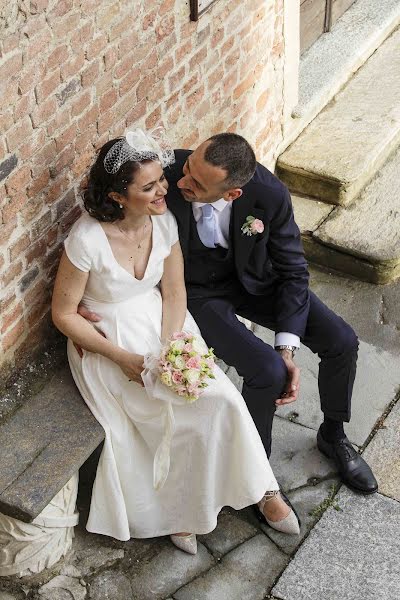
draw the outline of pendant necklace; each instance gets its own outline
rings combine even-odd
[[[147,227],[148,222],[146,222],[143,227],[142,234],[139,242],[137,246],[137,249],[141,249]],[[133,241],[126,232],[121,229],[117,223],[115,223],[116,226],[121,233],[132,243]],[[137,243],[136,240],[134,241],[135,245]]]

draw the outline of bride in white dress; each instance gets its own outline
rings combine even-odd
[[[259,436],[242,396],[219,368],[215,369],[215,378],[196,403],[173,405],[174,429],[169,449],[170,467],[164,485],[157,490],[153,482],[154,457],[165,432],[165,404],[147,393],[141,377],[145,354],[159,355],[162,345],[175,332],[184,330],[200,335],[199,329],[187,310],[182,258],[175,219],[167,209],[164,198],[168,187],[162,168],[173,161],[173,152],[159,147],[153,137],[138,130],[104,145],[91,171],[85,197],[86,212],[78,219],[66,240],[53,294],[53,321],[68,338],[68,356],[73,376],[83,398],[105,431],[106,437],[94,484],[87,530],[123,540],[169,535],[177,546],[191,553],[196,553],[195,534],[208,533],[216,527],[218,514],[225,504],[238,509],[257,503],[270,526],[291,533],[298,533],[298,521],[277,491],[278,486]],[[89,322],[78,313],[79,305],[100,317],[98,323]],[[74,344],[84,349],[82,359]]]

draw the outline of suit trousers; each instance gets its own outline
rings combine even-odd
[[[273,296],[257,296],[242,292],[228,297],[197,298],[188,300],[188,308],[197,322],[207,344],[214,348],[216,355],[229,365],[234,367],[243,379],[242,393],[269,457],[271,453],[271,432],[276,400],[282,395],[287,379],[287,370],[284,362],[279,353],[272,347],[260,339],[242,323],[237,318],[236,314],[248,319],[255,323],[275,331],[273,310],[274,304]],[[326,416],[341,423],[350,421],[351,399],[356,370],[358,347],[358,339],[351,327],[310,292],[310,308],[304,337],[301,342],[320,357],[318,383],[321,409]]]

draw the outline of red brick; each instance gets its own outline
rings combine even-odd
[[[61,44],[54,49],[50,54],[47,59],[46,64],[46,72],[50,71],[59,66],[66,61],[67,55],[68,57],[69,47],[65,44]]]
[[[67,13],[64,17],[55,19],[52,25],[53,37],[57,40],[65,38],[69,33],[74,33],[78,28],[80,24],[81,18],[81,12],[76,12],[74,13]]]
[[[28,233],[25,233],[15,242],[11,245],[9,249],[10,257],[10,261],[12,262],[25,250],[29,247],[30,243],[30,237]]]
[[[140,71],[137,67],[137,69],[133,69],[120,81],[119,88],[119,95],[122,97],[136,86],[140,81]]]
[[[137,96],[138,102],[147,96],[151,88],[155,85],[156,81],[156,76],[153,72],[152,74],[144,76],[137,88]]]
[[[12,109],[6,110],[8,111],[3,110],[0,114],[0,131],[4,132],[11,128],[12,127],[14,122],[13,117]]]
[[[112,5],[99,10],[96,15],[96,25],[99,30],[107,29],[112,21],[116,19],[116,18],[120,12],[120,7],[118,2],[116,2]],[[99,6],[101,7],[101,3]]]
[[[212,90],[221,80],[223,76],[223,74],[221,66],[218,66],[208,77],[207,82],[208,90]]]
[[[172,58],[167,56],[166,60],[158,65],[157,72],[157,77],[160,79],[164,79],[167,74],[171,72],[174,66],[174,63]]]
[[[36,96],[38,104],[49,97],[59,85],[61,80],[60,79],[60,70],[58,67],[52,74],[36,86],[35,91]]]
[[[141,68],[142,72],[147,72],[155,68],[157,64],[158,60],[157,54],[156,50],[153,50],[146,58],[143,62],[142,61]]]
[[[233,93],[233,96],[235,100],[237,99],[255,85],[256,79],[255,73],[253,72],[248,75],[235,89]]]
[[[113,68],[117,62],[118,58],[118,50],[117,46],[113,46],[115,47],[109,47],[105,50],[103,60],[104,60],[105,70],[107,71]]]
[[[86,130],[89,126],[96,123],[99,113],[99,106],[95,105],[82,115],[77,122],[78,129],[82,132]]]
[[[11,291],[7,296],[0,301],[0,314],[4,314],[7,310],[7,309],[11,307],[14,302],[16,298],[15,292]]]
[[[172,93],[176,91],[179,87],[180,89],[183,80],[185,76],[185,70],[186,72],[185,66],[182,66],[179,70],[174,73],[169,79],[169,88]]]
[[[6,137],[7,146],[10,153],[14,152],[26,139],[32,131],[32,124],[30,118],[26,116],[21,120],[11,129],[7,132]]]
[[[75,139],[77,131],[77,124],[73,122],[70,126],[65,129],[59,134],[55,136],[55,143],[57,152],[61,151]]]
[[[20,98],[14,105],[14,121],[17,122],[25,116],[30,114],[36,105],[36,100],[35,95],[33,90],[32,90]]]
[[[105,73],[96,79],[95,86],[97,97],[103,96],[102,95],[102,94],[109,90],[113,85],[113,81],[112,72],[110,71],[106,71]]]
[[[206,99],[197,107],[194,113],[195,118],[200,121],[201,120],[206,116],[212,114],[212,112],[209,99]]]
[[[200,103],[203,98],[204,94],[204,85],[201,86],[201,87],[196,90],[186,98],[186,108],[189,110],[193,108]]]
[[[7,224],[0,224],[0,247],[6,247],[7,243],[12,236],[17,226],[17,219],[12,219],[14,220],[10,220]]]
[[[70,39],[71,41],[70,45],[73,48],[79,45],[86,45],[87,41],[93,38],[94,32],[94,26],[92,21],[87,21],[72,34]],[[82,14],[88,14],[84,9],[81,1],[81,6]],[[98,1],[95,8],[97,8]],[[89,15],[92,11],[89,11]]]
[[[51,224],[51,213],[49,210],[43,214],[40,218],[33,223],[31,231],[31,243],[39,239],[45,235]]]
[[[207,49],[205,46],[195,54],[190,60],[189,66],[189,70],[190,72],[194,71],[197,67],[200,67],[207,56]]]
[[[146,14],[143,19],[142,23],[142,27],[144,31],[148,29],[149,27],[153,27],[157,17],[158,11],[156,10],[152,10],[152,11]]]
[[[44,171],[34,178],[32,184],[28,186],[27,195],[29,198],[34,196],[39,193],[44,189],[45,189],[48,184],[50,180],[50,175],[49,170],[47,167]]]
[[[164,0],[160,6],[159,9],[159,14],[162,15],[163,15],[170,11],[174,8],[175,4],[175,0]]]
[[[147,103],[145,98],[138,103],[136,103],[132,109],[127,112],[126,117],[126,127],[133,127],[137,126],[137,122],[143,117],[147,114]]]
[[[52,247],[57,241],[58,235],[58,224],[56,224],[50,228],[46,236],[46,242],[48,247]]]
[[[270,90],[265,90],[258,98],[256,104],[256,110],[258,113],[264,110],[268,102],[268,100],[270,96]]]
[[[36,169],[39,166],[47,166],[50,161],[53,160],[56,155],[56,146],[54,140],[50,140],[47,144],[43,146],[33,155],[32,159],[32,163]]]
[[[83,88],[86,88],[94,83],[99,75],[100,71],[100,59],[94,61],[82,72],[81,76],[81,80]]]
[[[32,327],[41,320],[46,313],[50,310],[50,294],[47,289],[43,297],[38,298],[33,304],[27,306],[27,313],[26,317],[29,327]]]
[[[40,297],[46,294],[49,289],[48,283],[46,279],[42,278],[33,285],[34,286],[25,292],[24,297],[25,306],[28,306]],[[46,253],[46,246],[42,254],[44,256]]]
[[[39,240],[34,244],[30,247],[26,255],[26,266],[28,269],[34,260],[35,260],[46,255],[47,246],[46,239],[44,238]]]
[[[72,9],[73,5],[73,0],[58,0],[54,7],[51,11],[46,14],[50,22],[54,21],[59,18],[65,15]]]
[[[89,169],[93,162],[94,151],[92,146],[85,151],[81,154],[77,158],[72,165],[71,168],[72,175],[74,176],[75,180],[79,180]]]
[[[38,59],[38,57],[43,57],[48,47],[52,40],[51,30],[47,27],[41,30],[39,34],[32,40],[28,44],[24,53],[24,64],[27,64]]]
[[[4,224],[10,223],[10,221],[13,221],[16,216],[27,201],[27,195],[23,192],[12,197],[6,205],[2,210],[2,219]]]
[[[169,36],[174,32],[175,20],[174,15],[171,15],[164,17],[155,30],[156,34],[157,43],[159,43]]]
[[[214,48],[219,45],[219,44],[222,40],[224,37],[224,29],[225,28],[221,27],[216,30],[211,39],[211,47]]]
[[[2,275],[1,279],[1,283],[2,287],[3,288],[7,287],[15,278],[21,274],[22,270],[22,262],[18,262],[11,265],[6,272]]]
[[[133,68],[137,61],[136,56],[134,52],[128,54],[121,60],[116,64],[114,70],[113,74],[116,79],[120,79],[124,76]]]
[[[111,108],[116,102],[118,97],[117,92],[115,89],[111,89],[107,92],[100,98],[99,103],[100,112],[104,112]]]
[[[199,81],[199,75],[197,74],[191,78],[183,87],[183,94],[186,95],[187,95]]]
[[[71,227],[76,220],[81,215],[82,211],[80,206],[75,206],[66,216],[62,218],[61,223],[61,228],[63,233],[69,231]]]
[[[26,226],[30,223],[42,212],[44,203],[42,196],[38,196],[30,199],[23,208],[21,212],[21,218],[24,226]]]
[[[51,204],[59,199],[63,193],[67,190],[69,186],[69,182],[68,175],[64,174],[56,179],[54,183],[50,185],[47,191],[46,196],[46,203]]]
[[[199,132],[196,128],[192,133],[189,134],[186,138],[182,140],[182,147],[188,149],[192,149],[198,142],[200,137]]]
[[[24,332],[25,323],[22,317],[15,326],[3,337],[2,342],[2,347],[4,352],[6,352],[15,345]]]
[[[190,56],[192,49],[192,40],[188,40],[176,50],[175,56],[176,66],[180,66],[178,65],[184,60],[186,61],[188,56]]]
[[[95,58],[97,58],[106,47],[108,42],[107,37],[104,32],[93,40],[89,45],[86,51],[86,59],[90,61]]]
[[[225,69],[228,73],[231,68],[239,63],[240,59],[240,49],[236,49],[233,51],[226,57],[225,62]]]
[[[20,74],[22,66],[22,51],[17,52],[8,58],[6,58],[4,63],[0,67],[0,80],[4,86],[11,79],[16,77]]]
[[[98,121],[98,133],[100,136],[105,132],[109,130],[115,119],[113,112],[114,111],[108,111],[108,112],[100,115]]]
[[[156,125],[160,125],[161,115],[161,107],[159,106],[148,116],[145,122],[146,129],[153,129]]]
[[[55,133],[69,125],[71,120],[70,113],[70,109],[69,104],[59,107],[51,119],[46,123],[46,127],[47,135],[51,139]]]
[[[31,116],[34,128],[36,128],[45,123],[54,115],[57,109],[57,103],[55,97],[51,97],[39,105],[32,111]]]
[[[5,55],[12,52],[12,51],[17,49],[20,46],[21,32],[19,31],[15,33],[11,33],[10,35],[3,37],[2,46],[4,54]]]
[[[64,168],[72,163],[75,157],[75,152],[73,144],[71,144],[64,148],[64,150],[59,153],[56,160],[50,167],[50,173],[52,178],[55,178]]]
[[[15,322],[23,313],[22,300],[16,306],[7,313],[2,315],[2,324],[1,333],[4,334]]]
[[[71,78],[75,77],[81,70],[85,64],[85,54],[83,50],[81,50],[73,55],[71,59],[61,65],[61,78],[63,82],[67,82]]]
[[[82,93],[72,102],[71,107],[71,114],[73,118],[80,115],[91,105],[92,101],[91,94],[91,89],[86,90]]]
[[[31,171],[29,166],[25,165],[19,169],[14,171],[8,178],[5,183],[7,192],[10,196],[14,196],[14,195],[24,191],[26,186],[28,185],[31,180]]]

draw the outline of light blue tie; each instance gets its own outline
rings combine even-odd
[[[206,204],[201,207],[202,215],[197,224],[197,228],[199,236],[203,244],[207,247],[212,248],[216,248],[215,239],[215,222],[214,209],[211,204]]]

